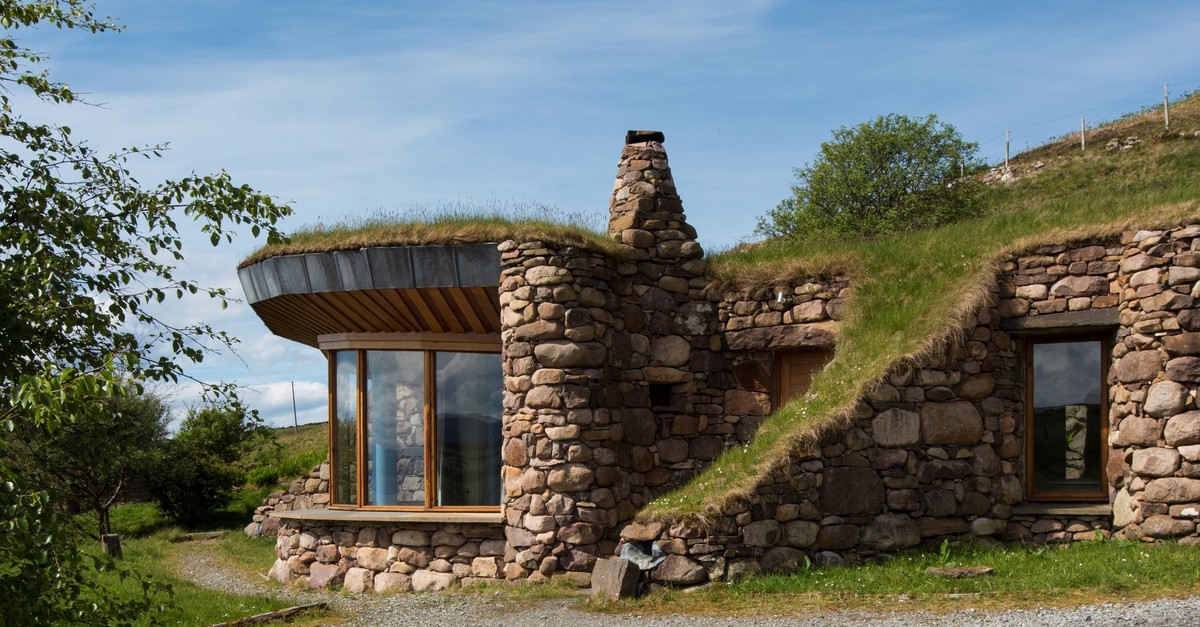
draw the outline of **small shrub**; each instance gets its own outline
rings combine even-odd
[[[222,407],[211,406],[189,410],[178,433],[162,447],[153,471],[147,479],[147,488],[158,504],[163,513],[179,524],[189,527],[205,525],[216,511],[229,503],[235,490],[246,481],[246,473],[241,461],[268,433],[256,414],[235,404]]]
[[[162,456],[154,471],[147,479],[147,487],[164,514],[176,522],[186,527],[200,526],[217,510],[230,502],[233,490],[244,482],[246,473],[187,442],[172,440],[163,447]]]

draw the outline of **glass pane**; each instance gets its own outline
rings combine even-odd
[[[1103,492],[1101,460],[1102,398],[1104,391],[1101,376],[1102,343],[1097,340],[1033,344],[1033,415],[1032,422],[1033,458],[1031,468],[1034,492]]]
[[[496,354],[437,352],[436,357],[436,420],[437,504],[444,506],[498,506],[500,502],[501,436],[503,383],[500,356]]]
[[[334,354],[334,397],[332,455],[332,467],[333,503],[344,505],[357,505],[356,484],[357,461],[356,456],[356,415],[357,357],[355,351],[339,351]]]
[[[367,416],[366,453],[366,505],[391,505],[425,506],[424,467],[424,352],[400,351],[366,351],[366,412]]]

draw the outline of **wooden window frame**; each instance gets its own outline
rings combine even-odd
[[[320,344],[329,364],[329,424],[328,449],[330,461],[330,509],[358,511],[493,513],[500,511],[500,506],[448,506],[436,505],[437,490],[436,457],[437,442],[436,437],[437,396],[435,356],[437,352],[452,352],[482,354],[499,354],[499,336],[472,336],[456,341],[432,336],[439,334],[343,334],[322,337],[331,340]],[[368,448],[365,392],[367,379],[366,356],[367,351],[422,352],[423,356],[424,407],[423,412],[424,442],[424,506],[391,505],[366,505],[366,455]],[[334,446],[336,409],[336,353],[351,350],[356,354],[355,412],[356,505],[337,504],[336,481],[334,475],[337,471]]]
[[[1109,395],[1108,374],[1112,341],[1109,333],[1070,333],[1029,336],[1025,337],[1025,375],[1024,458],[1023,463],[1025,500],[1033,502],[1108,502],[1108,484],[1106,472],[1109,448]],[[1067,343],[1097,340],[1100,344],[1100,451],[1099,467],[1101,472],[1100,487],[1095,491],[1035,491],[1033,467],[1034,397],[1034,372],[1033,363],[1034,347],[1039,344]]]

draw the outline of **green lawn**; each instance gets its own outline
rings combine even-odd
[[[112,518],[114,526],[123,536],[124,558],[118,563],[122,570],[132,571],[133,577],[117,572],[103,572],[98,575],[110,595],[120,598],[132,598],[140,594],[144,583],[160,590],[158,597],[164,609],[137,625],[208,625],[292,606],[292,602],[278,599],[272,594],[243,596],[201,588],[182,577],[179,566],[197,554],[220,565],[251,582],[263,582],[261,576],[274,561],[274,538],[246,538],[237,527],[218,540],[195,542],[176,542],[185,531],[171,525],[152,503],[123,504],[113,509]],[[329,616],[327,613],[305,615],[304,620]],[[98,547],[91,547],[89,551],[98,552]]]
[[[588,606],[596,611],[623,613],[748,615],[753,614],[808,615],[817,611],[851,610],[899,611],[920,609],[947,610],[970,608],[988,609],[1061,606],[1108,601],[1123,602],[1200,594],[1200,550],[1169,543],[1154,545],[1116,541],[1074,543],[1067,547],[1017,547],[1000,549],[971,545],[935,552],[905,552],[886,562],[847,568],[810,568],[794,574],[757,577],[731,584],[716,584],[700,592],[669,591],[634,600],[611,603],[588,602]],[[952,579],[925,574],[929,566],[987,566],[995,569],[992,575],[969,579]]]
[[[161,534],[148,537],[126,539],[123,543],[124,558],[120,565],[140,575],[135,577],[123,577],[113,572],[100,573],[99,577],[111,595],[117,597],[132,597],[139,594],[145,582],[156,584],[171,592],[160,596],[164,610],[136,624],[143,625],[161,624],[182,626],[207,625],[288,607],[291,603],[262,595],[244,596],[204,589],[180,577],[175,568],[185,552],[197,548],[174,543]],[[261,564],[270,565],[273,543],[260,546],[240,546],[241,551],[254,551]]]

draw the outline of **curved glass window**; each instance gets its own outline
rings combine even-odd
[[[498,507],[500,500],[501,436],[503,383],[500,358],[497,354],[442,351],[345,350],[332,353],[335,390],[332,445],[335,505],[416,509],[447,507],[476,508]]]

